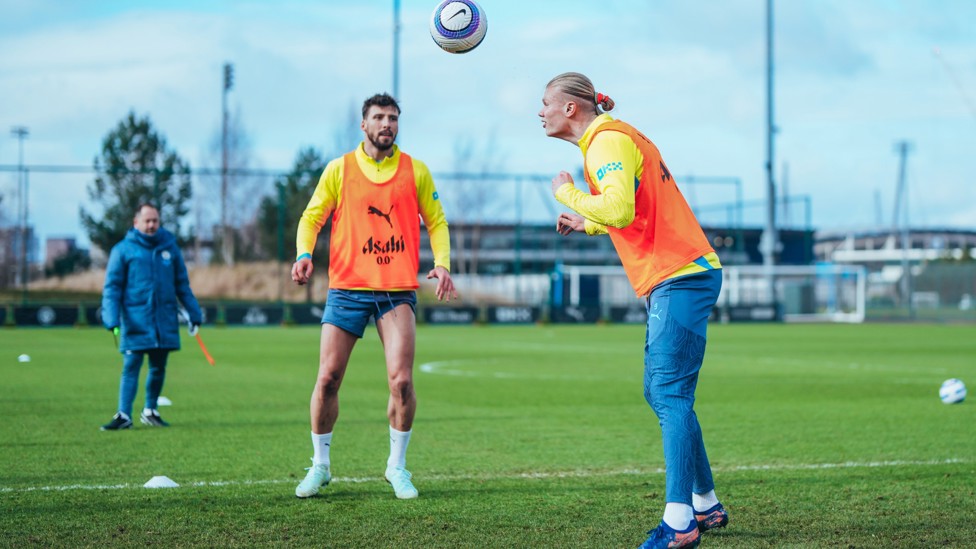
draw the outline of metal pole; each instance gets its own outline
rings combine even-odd
[[[767,0],[766,20],[767,88],[767,160],[766,164],[767,180],[767,210],[765,231],[767,237],[764,243],[763,264],[766,269],[772,302],[776,303],[775,281],[773,271],[777,237],[775,233],[775,213],[776,197],[774,177],[774,134],[776,130],[774,123],[774,112],[773,105],[774,101],[773,60],[773,31],[774,27],[773,0]]]
[[[812,239],[813,235],[812,218],[812,197],[808,196],[804,196],[805,210],[804,208],[805,216],[805,229],[804,229],[808,239]],[[813,263],[814,257],[813,248],[808,240],[805,250],[810,250],[811,255],[806,257],[805,258],[807,264]]]
[[[25,305],[27,300],[27,288],[29,275],[28,258],[28,237],[27,226],[28,222],[27,211],[28,213],[27,200],[28,188],[25,175],[23,158],[24,140],[29,134],[29,129],[24,126],[15,126],[11,128],[11,135],[17,137],[19,149],[18,160],[18,193],[20,201],[20,210],[17,215],[21,218],[21,268],[23,299]]]
[[[285,237],[284,226],[285,204],[285,186],[280,181],[277,185],[278,194],[277,239],[279,271],[278,276],[278,298],[279,302],[283,302],[283,289],[284,277],[283,268],[285,264],[285,255],[284,242]]]
[[[521,304],[520,296],[521,278],[521,250],[522,206],[522,179],[517,177],[515,180],[515,193],[516,215],[515,227],[514,258],[515,292],[515,300],[516,304]]]
[[[29,223],[29,171],[25,169],[23,173],[24,187],[24,199],[23,248],[23,276],[22,299],[23,304],[26,305],[29,299],[29,283],[30,279],[29,266],[29,258],[28,253],[30,242],[30,231],[28,231]]]
[[[743,195],[742,182],[739,177],[734,178],[736,190],[737,219],[737,226],[741,229],[744,224],[744,208],[743,204],[744,200]]]
[[[233,66],[229,63],[225,63],[223,67],[222,107],[222,149],[221,172],[221,244],[223,260],[226,265],[233,265],[231,232],[228,226],[227,199],[228,189],[228,119],[227,96],[233,84]]]
[[[780,225],[785,229],[791,228],[790,212],[791,200],[789,193],[789,176],[788,163],[784,162],[782,167],[782,171],[780,183],[782,210],[780,213]]]
[[[900,156],[897,195],[902,207],[902,212],[900,228],[901,236],[902,256],[901,260],[902,272],[901,286],[903,299],[907,305],[909,318],[915,318],[915,313],[912,298],[912,292],[911,267],[909,257],[910,247],[908,205],[908,195],[906,181],[906,173],[907,157],[912,145],[907,141],[899,141],[896,145],[896,150]],[[898,213],[898,206],[896,201],[895,228],[899,226]]]
[[[742,182],[740,178],[734,178],[736,190],[736,204],[737,212],[736,235],[736,244],[735,248],[737,252],[744,252],[744,237],[743,233],[744,217],[744,212]]]
[[[393,3],[393,66],[393,87],[392,91],[394,99],[400,100],[399,91],[399,44],[401,27],[400,24],[400,0],[394,0]]]

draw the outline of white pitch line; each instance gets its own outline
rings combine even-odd
[[[469,365],[489,365],[500,364],[501,360],[493,359],[464,359],[460,360],[437,361],[425,363],[418,366],[419,371],[430,374],[475,378],[518,379],[525,379],[549,381],[555,380],[560,381],[598,380],[605,381],[609,380],[626,381],[630,378],[621,378],[612,376],[596,375],[585,376],[577,375],[535,373],[531,371],[521,372],[510,372],[469,370],[459,369],[460,366]]]
[[[848,469],[853,468],[888,468],[910,466],[931,466],[974,463],[974,460],[951,458],[940,460],[901,460],[804,464],[746,465],[726,467],[713,467],[713,472],[775,471]],[[495,475],[431,475],[422,477],[423,481],[467,481],[500,479],[507,480],[565,478],[593,478],[615,476],[632,476],[665,474],[663,467],[653,469],[623,469],[599,471],[587,470],[512,473]],[[123,483],[111,485],[76,485],[28,487],[22,488],[0,487],[0,493],[47,491],[94,490],[115,490],[137,488],[143,488],[142,484]],[[297,479],[269,479],[267,480],[196,481],[181,484],[188,487],[210,487],[291,484]],[[356,483],[385,482],[384,477],[336,477],[331,481],[342,483]]]

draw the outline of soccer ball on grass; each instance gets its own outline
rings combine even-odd
[[[967,392],[965,385],[961,380],[953,378],[943,382],[940,388],[939,395],[942,402],[946,404],[953,404],[962,402],[965,399]]]

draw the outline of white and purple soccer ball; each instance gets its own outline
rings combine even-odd
[[[964,383],[961,380],[953,378],[943,382],[940,388],[939,395],[942,402],[946,404],[953,404],[962,402],[965,398],[967,394],[967,390]]]
[[[439,3],[433,12],[430,19],[430,33],[433,40],[441,49],[450,53],[466,53],[477,47],[485,37],[487,30],[487,19],[485,13],[479,5],[472,0],[446,0]]]

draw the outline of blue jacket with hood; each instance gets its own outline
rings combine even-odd
[[[162,227],[151,237],[132,227],[125,238],[112,248],[107,268],[102,300],[102,320],[105,328],[121,327],[121,340],[120,351],[141,351],[153,349],[180,349],[180,343],[177,298],[187,311],[191,324],[202,324],[202,312],[191,290],[185,264],[174,235]]]

